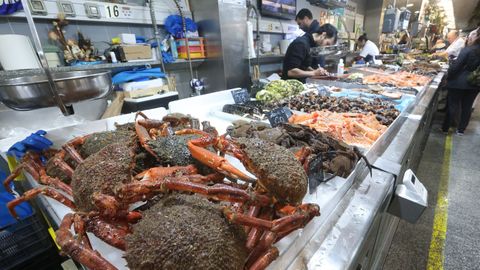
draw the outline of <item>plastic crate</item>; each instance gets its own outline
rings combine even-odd
[[[189,38],[188,40],[189,46],[203,46],[204,44],[204,38],[198,37],[200,38]],[[177,47],[183,46],[187,46],[186,45],[185,39],[177,39],[176,42]]]
[[[193,59],[200,59],[205,58],[205,55],[204,54],[200,52],[201,53],[190,53],[190,58]],[[188,59],[188,57],[187,53],[178,53],[179,57],[177,58],[184,59]]]
[[[190,52],[191,53],[203,53],[204,51],[203,47],[199,46],[189,46]],[[180,46],[182,47],[178,47],[178,53],[187,53],[187,47],[185,46]]]
[[[52,242],[46,228],[45,227],[35,214],[34,214],[26,218],[1,230],[0,233],[0,269],[5,270],[12,269],[29,260],[41,253],[44,252],[52,247]]]

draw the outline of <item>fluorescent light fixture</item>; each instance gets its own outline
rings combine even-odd
[[[406,7],[411,7],[415,5],[412,3],[408,4],[407,3]]]

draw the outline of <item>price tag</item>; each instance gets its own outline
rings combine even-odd
[[[271,111],[267,114],[268,119],[272,127],[276,127],[283,123],[287,123],[289,118],[293,115],[293,114],[289,108],[283,107],[282,108],[278,108]]]
[[[243,104],[250,100],[250,96],[247,90],[248,89],[238,89],[240,90],[235,90],[230,93],[232,94],[235,104]]]
[[[323,169],[323,165],[322,154],[320,153],[313,159],[309,162],[308,166],[308,170],[307,175],[308,173],[309,189],[309,193],[311,194],[315,193],[316,190],[320,183],[324,182],[325,178],[325,175]]]

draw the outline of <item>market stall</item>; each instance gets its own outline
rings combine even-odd
[[[362,151],[369,164],[363,159],[358,159],[352,171],[342,176],[335,176],[327,181],[310,186],[309,191],[303,199],[303,203],[314,203],[320,206],[321,215],[315,218],[303,229],[293,232],[275,245],[280,250],[280,256],[271,264],[269,269],[291,269],[325,267],[332,269],[354,268],[358,266],[373,266],[382,261],[383,246],[389,246],[392,230],[397,219],[386,212],[390,204],[396,186],[402,179],[405,171],[415,166],[426,138],[435,106],[436,89],[444,73],[440,73],[430,84],[418,88],[418,93],[405,105],[383,133],[371,145],[365,146]],[[235,104],[232,93],[239,90],[233,89],[172,102],[168,105],[171,110],[157,109],[143,112],[151,119],[160,119],[168,113],[179,113],[191,115],[202,121],[207,121],[221,133],[227,132],[228,127],[237,120],[253,121],[244,117],[222,112],[222,108],[227,104]],[[115,128],[115,124],[133,122],[135,116],[131,114],[69,127],[50,130],[48,136],[57,148],[72,138]],[[71,209],[52,199],[40,196],[39,203],[46,212],[53,228],[58,228],[62,219]],[[94,248],[111,263],[121,269],[127,264],[122,257],[123,252],[108,245],[89,233]],[[15,142],[21,138],[9,138],[1,141],[1,149],[4,153]],[[318,81],[309,82],[322,88],[317,93],[322,93],[324,87],[336,82]],[[22,182],[29,188],[37,186],[37,182],[27,175],[28,182]],[[228,160],[237,167],[244,168],[239,161],[228,156]],[[297,95],[312,95],[312,91],[308,91]],[[356,90],[349,90],[351,95]],[[264,123],[269,123],[265,118]]]
[[[408,27],[412,13],[407,7],[366,5],[366,1],[285,1],[281,8],[268,1],[166,1],[86,1],[22,0],[0,4],[0,171],[0,180],[7,179],[0,191],[9,198],[2,210],[12,222],[0,228],[3,237],[23,237],[35,229],[39,241],[64,260],[70,257],[79,269],[184,269],[209,265],[216,269],[381,269],[399,221],[416,222],[427,207],[429,193],[415,174],[428,138],[448,66],[444,51],[432,52],[432,41],[447,26],[437,5],[425,0],[412,20],[425,23],[416,33]],[[22,263],[14,258],[30,252],[24,244],[8,254],[10,246],[0,247],[0,268],[13,269],[33,260],[26,255]],[[371,59],[362,55],[357,39],[364,32],[369,32],[363,45],[377,43],[381,51]],[[12,46],[22,51],[20,58],[6,52]],[[34,208],[26,214],[21,211],[30,204]]]

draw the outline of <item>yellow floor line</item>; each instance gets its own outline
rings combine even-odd
[[[448,212],[448,190],[452,144],[452,135],[450,132],[445,140],[444,155],[441,174],[438,193],[437,202],[435,210],[432,235],[430,244],[427,268],[429,270],[443,270],[444,258],[444,251],[447,228]]]

